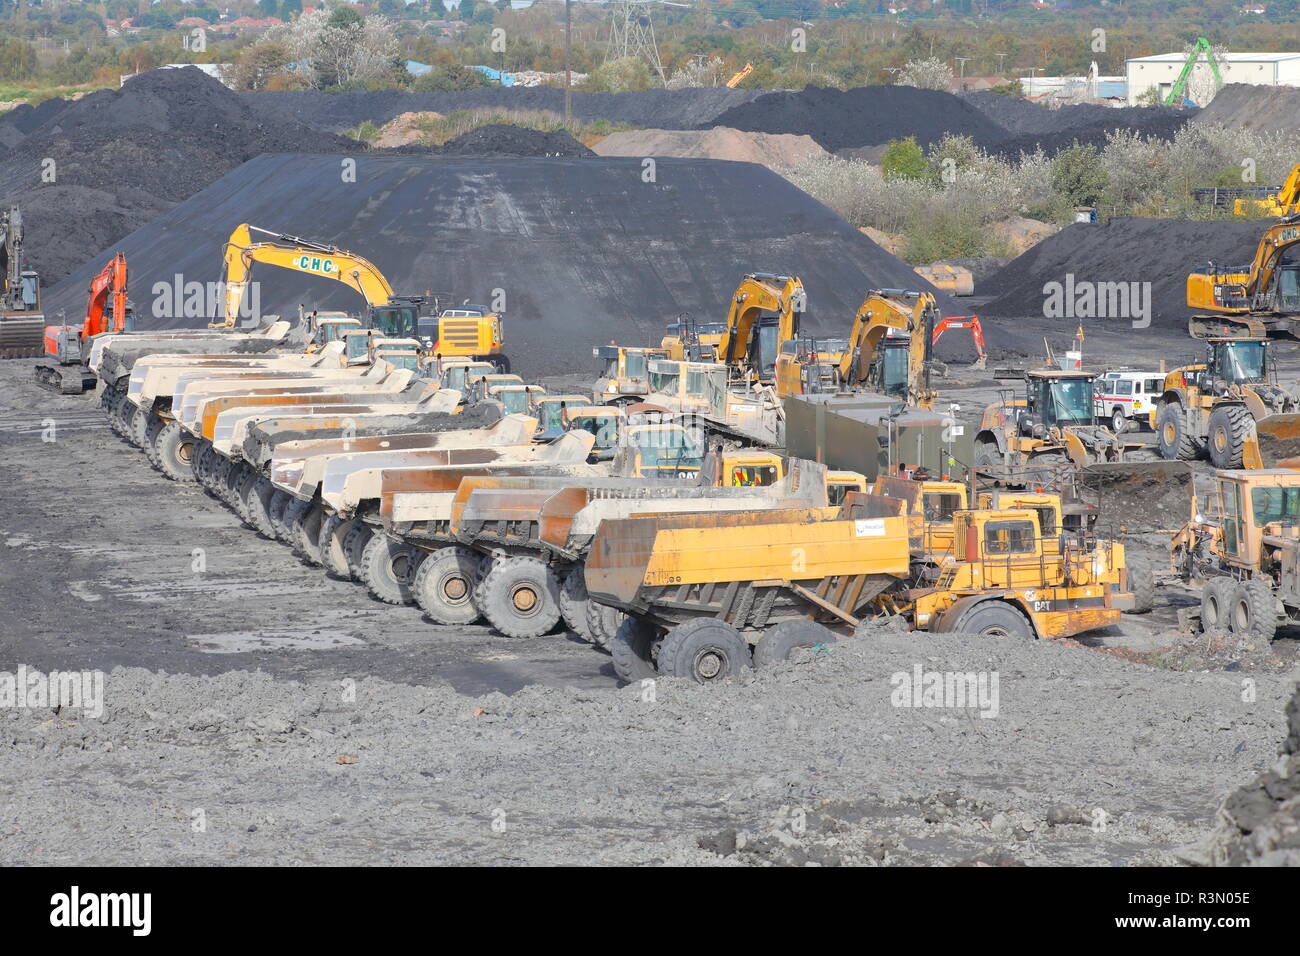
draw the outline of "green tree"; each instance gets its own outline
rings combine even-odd
[[[929,170],[929,166],[922,150],[912,135],[904,139],[889,141],[881,156],[881,176],[887,181],[893,179],[925,179]]]
[[[348,6],[338,6],[333,11],[328,22],[329,28],[347,28],[361,25],[363,16],[355,9]]]
[[[1110,182],[1096,148],[1091,145],[1081,145],[1076,141],[1071,147],[1058,154],[1053,162],[1051,180],[1053,189],[1067,199],[1072,206],[1092,206],[1097,204]]]

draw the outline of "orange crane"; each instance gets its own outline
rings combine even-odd
[[[130,309],[127,296],[128,284],[128,270],[124,254],[119,252],[90,282],[84,324],[80,328],[71,325],[47,326],[44,333],[45,360],[37,364],[35,371],[37,381],[41,386],[67,394],[79,394],[95,386],[95,377],[84,363],[91,339],[103,333],[129,331]],[[74,371],[73,366],[80,366],[80,371]]]

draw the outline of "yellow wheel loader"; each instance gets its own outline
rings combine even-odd
[[[1262,643],[1272,640],[1279,626],[1300,623],[1300,471],[1288,469],[1217,470],[1208,489],[1191,497],[1192,513],[1188,522],[1170,540],[1172,568],[1187,582],[1201,587],[1200,628],[1206,632],[1225,631],[1245,640]]]
[[[1199,332],[1205,344],[1205,361],[1175,369],[1166,375],[1161,395],[1150,414],[1150,425],[1156,430],[1158,453],[1165,459],[1193,460],[1204,455],[1218,468],[1260,467],[1284,454],[1285,442],[1300,433],[1296,396],[1278,384],[1275,364],[1270,361],[1270,342],[1265,336],[1232,334],[1231,329],[1214,334],[1201,325]]]

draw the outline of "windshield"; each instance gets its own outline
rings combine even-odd
[[[1272,523],[1279,523],[1292,526],[1300,525],[1300,488],[1259,488],[1252,489],[1251,499],[1256,527]]]
[[[653,391],[669,394],[676,394],[678,387],[679,376],[675,373],[655,372],[650,372],[650,386]]]
[[[413,307],[394,307],[386,306],[374,309],[374,316],[377,328],[388,336],[405,338],[414,336],[418,332],[417,323],[417,310]]]
[[[1230,342],[1223,344],[1219,350],[1219,364],[1218,373],[1220,377],[1230,382],[1243,382],[1262,379],[1264,375],[1265,342]]]
[[[1277,283],[1278,295],[1278,310],[1289,313],[1300,312],[1300,265],[1289,265],[1279,270]]]
[[[638,431],[633,437],[641,456],[642,469],[676,469],[680,471],[698,471],[701,467],[705,451],[702,437],[680,428],[650,429]]]
[[[626,353],[625,364],[627,378],[638,379],[645,379],[647,368],[647,359],[644,353]]]
[[[527,390],[511,390],[502,392],[500,396],[504,410],[509,414],[523,413],[527,411]]]
[[[619,419],[611,416],[575,415],[571,417],[571,428],[586,430],[595,436],[594,448],[600,450],[612,448],[617,445],[619,437]]]
[[[930,492],[923,495],[923,507],[925,519],[931,521],[951,521],[956,510],[962,509],[964,505],[959,494],[953,493]]]
[[[905,396],[907,389],[908,363],[908,349],[900,347],[889,347],[883,349],[883,375],[882,388],[885,393],[890,395]]]
[[[761,378],[770,378],[774,375],[779,346],[778,335],[779,330],[778,325],[774,322],[760,326],[758,330],[758,365]]]
[[[1046,405],[1041,411],[1047,424],[1069,424],[1092,423],[1093,413],[1091,382],[1086,379],[1064,379],[1045,382],[1047,397]]]
[[[33,309],[37,306],[38,300],[38,284],[39,280],[36,275],[21,275],[20,284],[21,297],[24,304],[28,309]]]

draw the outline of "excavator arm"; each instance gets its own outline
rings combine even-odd
[[[1188,307],[1224,316],[1247,315],[1265,316],[1278,311],[1278,303],[1270,301],[1279,264],[1288,250],[1300,243],[1300,213],[1286,217],[1269,228],[1260,239],[1250,266],[1224,272],[1217,271],[1212,262],[1206,271],[1189,274],[1186,287],[1186,299]]]
[[[224,256],[226,300],[223,321],[209,325],[214,328],[233,328],[237,324],[240,308],[251,276],[254,263],[264,263],[306,274],[341,282],[361,294],[371,307],[387,304],[394,295],[392,287],[380,270],[366,259],[333,246],[289,235],[275,233],[242,223],[233,231],[225,247]],[[263,240],[254,241],[253,232],[271,237]]]
[[[932,294],[897,290],[875,290],[868,294],[855,316],[848,348],[844,351],[840,366],[840,379],[850,387],[861,387],[868,382],[872,365],[881,342],[891,329],[908,333],[907,405],[928,409],[933,406],[934,394],[929,387],[929,359],[931,338],[938,315],[937,304]]]
[[[806,307],[806,294],[800,280],[796,277],[756,273],[746,275],[733,294],[726,325],[718,346],[719,361],[736,371],[745,370],[754,372],[762,380],[764,376],[764,357],[758,354],[753,339],[755,330],[763,313],[777,313],[775,348],[779,349],[780,343],[798,337],[799,319]],[[770,359],[775,363],[775,349]]]
[[[91,280],[82,332],[82,338],[89,338],[108,331],[123,332],[126,325],[128,274],[126,260],[123,252],[118,252],[112,260]],[[111,316],[111,326],[105,324],[106,306]]]

